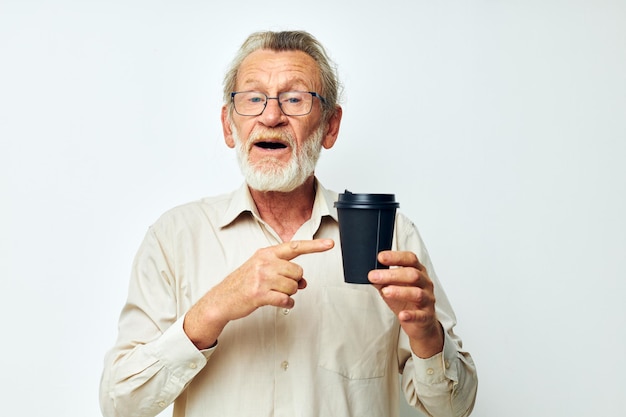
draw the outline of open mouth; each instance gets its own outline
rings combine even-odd
[[[269,150],[278,149],[283,149],[287,147],[284,143],[278,142],[273,142],[261,141],[256,143],[253,145],[264,149],[271,149]]]

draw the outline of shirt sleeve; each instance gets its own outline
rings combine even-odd
[[[205,365],[215,348],[199,351],[183,331],[183,315],[173,293],[177,288],[170,269],[168,258],[152,227],[147,234],[136,256],[131,275],[128,299],[122,311],[119,321],[119,337],[114,347],[106,356],[100,387],[100,401],[104,417],[155,416],[172,403]]]
[[[417,230],[413,223],[400,213],[396,223],[396,237],[399,250],[409,250],[414,252],[420,261],[426,268],[435,287],[436,307],[437,317],[444,330],[444,350],[428,359],[419,358],[411,352],[407,335],[401,331],[399,346],[399,358],[406,358],[406,362],[402,365],[402,386],[407,403],[431,417],[448,416],[462,417],[470,414],[474,406],[478,383],[475,365],[469,352],[463,350],[461,339],[454,332],[456,321],[455,314],[437,277],[428,254]]]

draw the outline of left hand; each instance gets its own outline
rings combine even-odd
[[[383,299],[398,318],[400,324],[410,339],[413,351],[418,357],[427,358],[442,351],[443,347],[443,331],[436,317],[434,287],[426,269],[419,261],[417,257],[413,252],[405,251],[383,251],[378,254],[379,262],[392,268],[369,271],[368,278],[379,291]]]

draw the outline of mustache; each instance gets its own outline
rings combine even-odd
[[[296,142],[293,136],[288,132],[277,130],[259,129],[250,133],[247,141],[247,147],[249,151],[255,144],[262,142],[279,142],[288,145],[291,149],[295,150],[296,146]]]

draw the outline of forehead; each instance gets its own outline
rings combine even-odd
[[[300,51],[285,51],[257,50],[246,57],[240,66],[237,76],[237,89],[250,88],[292,88],[296,87],[300,89],[304,88],[317,91],[320,86],[320,76],[317,64],[313,58],[304,52]]]

